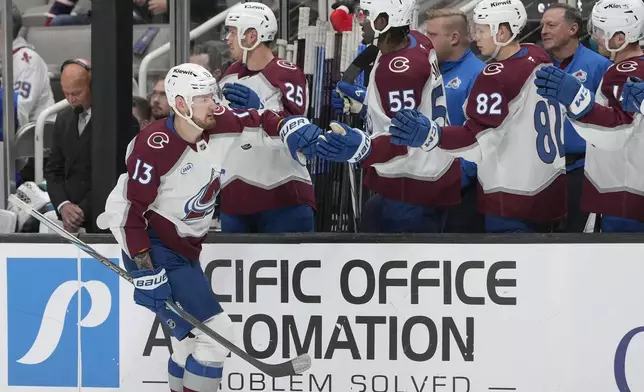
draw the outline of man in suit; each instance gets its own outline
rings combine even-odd
[[[55,121],[54,134],[54,144],[48,160],[45,166],[45,177],[50,198],[64,224],[64,228],[71,232],[76,232],[82,227],[91,229],[91,127],[91,65],[88,60],[78,59],[66,61],[61,68],[61,86],[64,94],[71,106],[59,113]]]

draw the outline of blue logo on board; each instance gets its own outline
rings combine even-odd
[[[77,258],[7,258],[8,353],[8,386],[88,387],[105,388],[119,388],[119,276],[92,258],[83,258],[79,268]],[[110,261],[118,263],[117,259]]]

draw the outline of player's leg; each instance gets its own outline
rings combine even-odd
[[[159,316],[171,329],[173,335],[177,340],[177,355],[173,355],[168,363],[169,379],[176,386],[182,377],[183,392],[217,392],[223,372],[223,363],[229,351],[220,345],[197,329],[193,329],[191,325],[168,310],[159,311]],[[154,240],[151,255],[155,267],[163,265],[166,270],[174,301],[180,304],[184,310],[215,331],[229,340],[234,340],[233,327],[231,320],[221,307],[216,298],[198,260],[189,260],[162,246],[156,246]]]
[[[378,233],[383,232],[382,225],[382,212],[383,204],[382,197],[378,194],[373,194],[365,203],[363,207],[360,219],[360,226],[359,231],[366,233]]]
[[[285,233],[310,232],[314,232],[314,211],[312,207],[308,205],[299,205],[291,207],[287,207],[274,210],[265,211],[259,214],[258,225],[258,232],[263,233]]]
[[[620,217],[607,215],[602,215],[601,226],[602,232],[625,233],[640,233],[644,232],[644,222],[639,221],[627,218]]]
[[[445,223],[445,209],[434,207],[418,205],[383,198],[382,212],[383,232],[392,233],[439,233],[443,231]]]
[[[233,215],[220,212],[221,226],[222,232],[227,233],[248,233],[252,232],[252,228],[250,224],[250,216],[244,215]]]
[[[168,361],[168,379],[170,390],[173,392],[183,392],[183,380],[185,372],[185,365],[188,358],[195,348],[195,339],[193,335],[189,334],[189,335],[180,340],[173,336],[171,337],[171,341],[173,352]]]

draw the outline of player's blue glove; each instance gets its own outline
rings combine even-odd
[[[364,103],[366,96],[366,88],[363,86],[342,81],[340,81],[336,86],[336,90],[332,91],[332,107],[335,114],[349,114],[347,113],[359,114],[363,119],[366,115],[367,107]]]
[[[624,111],[638,113],[644,113],[642,105],[644,98],[644,83],[641,79],[634,77],[629,77],[628,81],[624,85],[621,97],[620,96],[621,105]]]
[[[134,292],[134,300],[137,304],[147,308],[155,312],[165,308],[165,301],[171,298],[171,289],[168,283],[166,272],[164,268],[160,267],[154,270],[135,270],[131,272],[135,289]]]
[[[304,116],[290,116],[285,119],[280,127],[280,136],[283,143],[288,147],[293,159],[297,161],[305,167],[307,159],[312,158],[315,154],[317,138],[322,133],[322,129],[313,124]]]
[[[223,92],[224,96],[230,103],[230,108],[241,109],[264,109],[264,104],[256,93],[248,87],[238,83],[228,83],[224,85]]]
[[[371,150],[371,139],[366,133],[342,123],[333,121],[328,126],[332,129],[318,137],[317,150],[316,152],[317,156],[330,161],[356,163],[362,160],[368,156]]]
[[[566,107],[569,117],[575,119],[583,117],[592,109],[594,101],[594,93],[589,90],[585,87],[573,76],[554,66],[547,66],[537,71],[534,83],[538,87],[537,93],[546,99],[558,101]]]
[[[391,140],[391,144],[402,145],[406,145],[412,147],[419,147],[425,151],[430,151],[440,144],[442,133],[440,126],[435,122],[431,120],[415,109],[404,109],[397,112],[395,117],[392,120],[392,126],[390,126],[389,131],[393,136]]]

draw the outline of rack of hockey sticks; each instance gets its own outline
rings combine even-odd
[[[338,120],[357,128],[364,129],[362,119],[356,115],[334,116],[331,105],[331,92],[340,80],[367,86],[370,67],[379,52],[376,47],[361,44],[362,37],[361,28],[355,20],[351,32],[335,33],[329,22],[318,20],[312,26],[310,19],[310,8],[302,6],[299,10],[297,42],[290,44],[284,40],[278,40],[278,55],[295,64],[303,70],[307,78],[309,93],[309,102],[307,117],[323,129],[327,129],[330,121]],[[363,185],[363,171],[356,165],[327,161],[314,157],[308,164],[317,203],[316,232],[358,232],[363,203],[372,195]],[[417,9],[413,16],[412,28],[417,26]]]
[[[359,25],[354,24],[353,32],[335,33],[328,21],[316,21],[314,25],[310,25],[310,7],[300,7],[299,12],[297,42],[290,44],[283,40],[278,40],[278,55],[295,64],[305,73],[308,85],[309,98],[307,112],[307,117],[323,129],[327,129],[330,121],[339,120],[362,129],[362,120],[357,116],[334,116],[331,107],[331,92],[342,78],[344,72],[364,47],[360,43],[361,37]],[[362,201],[362,173],[357,167],[344,163],[332,162],[314,157],[307,165],[310,173],[315,192],[317,207],[315,231],[320,232],[357,232]],[[366,85],[365,75],[361,74],[350,81]]]

